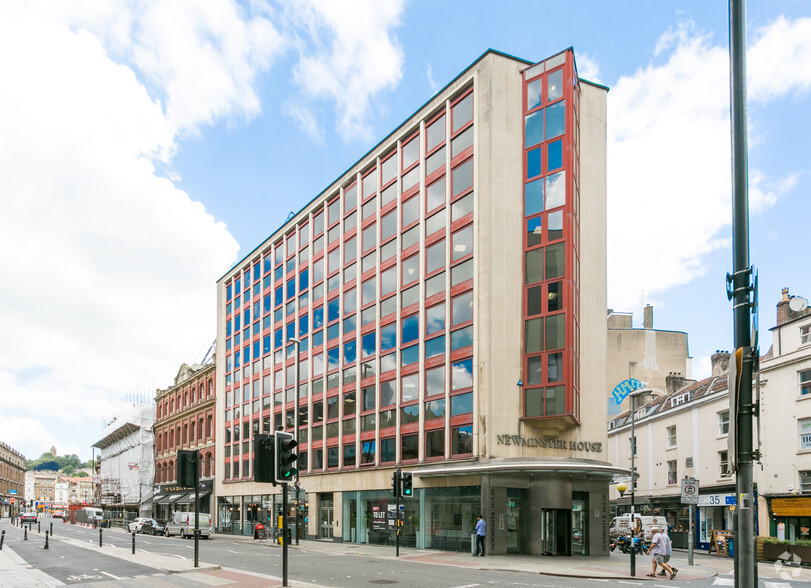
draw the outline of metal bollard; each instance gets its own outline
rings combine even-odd
[[[27,535],[28,533],[28,528],[26,527],[24,527],[24,541],[27,541],[28,539]]]
[[[37,522],[38,529],[38,533],[41,533],[40,525],[40,521]]]
[[[2,551],[4,539],[5,537],[5,530],[2,530],[2,532],[0,535],[0,551]]]
[[[99,547],[102,547],[102,528],[99,528]]]
[[[136,533],[134,530],[132,533],[132,554],[135,554],[135,547]]]
[[[51,522],[50,525],[50,534],[52,537],[53,533],[53,522]]]
[[[45,540],[44,549],[47,550],[49,549],[49,533],[46,529],[45,534]]]

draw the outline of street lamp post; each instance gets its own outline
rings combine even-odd
[[[289,340],[295,344],[295,361],[294,392],[295,400],[294,404],[295,408],[294,415],[294,439],[299,443],[299,393],[300,349],[301,341],[295,337]],[[300,497],[300,492],[299,473],[300,465],[297,459],[295,478],[295,507],[296,511],[295,522],[295,543],[299,546],[300,512],[300,507],[299,503]]]
[[[635,398],[644,394],[649,394],[648,390],[643,389],[630,392],[631,402],[631,484],[630,507],[631,512],[630,516],[631,542],[630,567],[630,576],[635,578],[636,566],[636,553],[634,540],[636,528],[635,497],[635,484],[636,480],[635,467],[636,440],[635,437]]]

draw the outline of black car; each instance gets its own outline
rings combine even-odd
[[[164,531],[164,526],[154,519],[150,519],[143,522],[140,533],[144,534],[157,535],[162,535]]]

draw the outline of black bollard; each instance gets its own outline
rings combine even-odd
[[[38,533],[41,533],[40,525],[40,521],[37,522],[38,529]]]
[[[99,547],[102,547],[102,528],[99,528]]]
[[[49,548],[49,533],[46,529],[45,536],[46,534],[44,548],[46,550],[50,549]]]
[[[2,530],[2,532],[0,535],[0,551],[2,551],[4,539],[5,537],[5,530]]]
[[[135,547],[136,533],[134,530],[132,533],[132,554],[135,554]]]
[[[24,541],[27,541],[28,539],[27,535],[28,533],[28,529],[26,526],[24,529]]]
[[[51,522],[50,525],[50,534],[52,537],[53,533],[53,522]]]

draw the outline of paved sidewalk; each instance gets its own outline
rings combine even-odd
[[[478,569],[526,572],[553,576],[626,580],[630,578],[630,564],[628,555],[614,553],[607,557],[579,556],[544,557],[524,555],[504,555],[475,557],[467,553],[401,548],[399,560],[406,561],[454,566]],[[302,541],[299,546],[291,545],[289,549],[296,549],[346,555],[359,555],[384,559],[396,559],[394,546],[366,545],[313,540]],[[696,580],[714,577],[719,573],[714,567],[705,564],[688,566],[686,554],[675,554],[670,561],[679,571],[676,577],[680,580]],[[251,543],[265,545],[272,549],[280,549],[273,542],[255,541],[249,536],[221,534],[212,534],[211,539],[219,541],[231,541],[237,543]],[[651,560],[649,556],[637,556],[635,580],[662,580],[645,576],[650,572]]]
[[[4,588],[22,588],[47,587],[64,586],[62,582],[29,565],[6,544],[0,552],[0,576]]]

